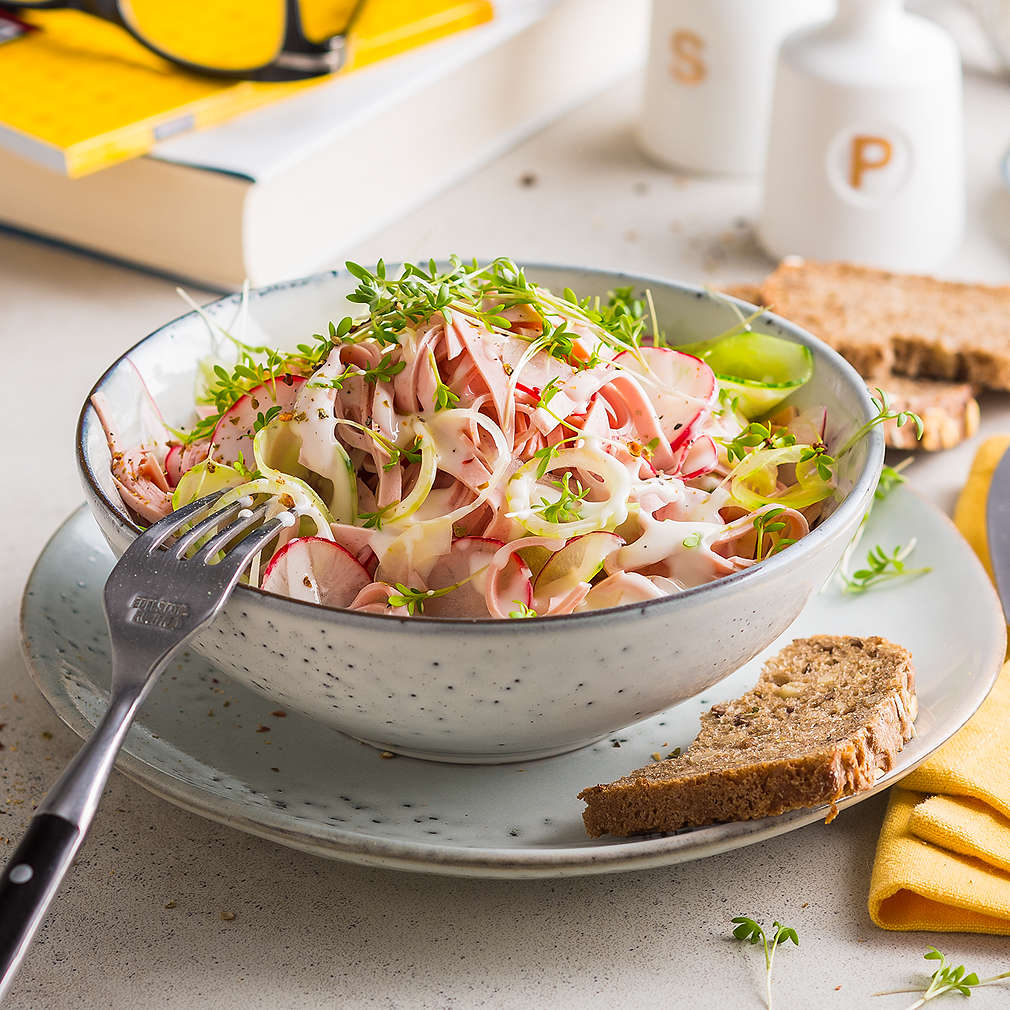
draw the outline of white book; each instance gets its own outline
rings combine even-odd
[[[494,21],[348,75],[208,130],[162,142],[148,155],[72,181],[0,150],[0,224],[212,287],[234,289],[247,278],[258,286],[332,265],[343,251],[635,68],[643,58],[648,12],[647,0],[515,0],[497,4]]]

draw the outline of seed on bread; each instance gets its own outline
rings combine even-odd
[[[835,803],[839,798],[870,788],[882,772],[889,770],[904,743],[912,737],[917,705],[911,656],[906,650],[881,638],[821,635],[793,642],[767,662],[755,688],[735,700],[715,705],[701,717],[700,735],[682,755],[645,766],[614,782],[590,787],[578,794],[587,804],[583,817],[587,831],[593,837],[608,834],[623,836],[771,816],[793,809]]]

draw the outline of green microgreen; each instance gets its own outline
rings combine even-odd
[[[801,450],[799,462],[814,461],[821,480],[826,482],[831,480],[833,476],[833,467],[836,459],[828,454],[826,445],[819,441]]]
[[[369,334],[383,344],[394,345],[405,330],[419,327],[439,312],[449,324],[456,312],[494,329],[508,331],[527,340],[521,331],[515,331],[504,311],[524,305],[539,319],[540,332],[529,339],[550,354],[579,367],[590,367],[602,360],[595,352],[588,362],[579,363],[572,358],[574,335],[565,319],[557,320],[559,315],[570,316],[589,326],[601,342],[616,351],[638,350],[646,327],[646,304],[654,317],[654,309],[646,292],[645,300],[635,297],[631,288],[620,288],[612,292],[605,306],[596,298],[580,299],[567,287],[560,298],[529,280],[523,268],[507,257],[500,257],[483,266],[452,256],[444,271],[431,259],[427,264],[405,263],[396,277],[392,276],[381,259],[373,271],[349,260],[345,266],[358,283],[348,300],[367,308],[368,318],[354,330],[355,340]],[[663,340],[652,320],[658,339]]]
[[[848,552],[839,569],[839,577],[843,585],[843,592],[851,594],[860,594],[896,578],[913,576],[931,572],[931,567],[910,568],[904,563],[914,550],[917,541],[913,538],[904,546],[895,547],[891,552],[878,545],[872,548],[867,554],[865,566],[849,574],[847,570]]]
[[[967,997],[971,996],[973,989],[1002,982],[1010,978],[1010,970],[981,980],[975,972],[968,973],[964,965],[953,966],[939,950],[931,946],[923,958],[929,961],[938,961],[939,965],[931,975],[928,986],[924,989],[919,988],[888,990],[874,993],[873,997],[907,993],[918,994],[919,998],[906,1010],[918,1010],[927,1003],[946,994],[955,992]]]
[[[261,475],[258,470],[249,468],[245,461],[244,453],[239,449],[237,459],[234,463],[230,464],[237,474],[246,481],[250,481],[259,478]],[[229,465],[221,463],[217,463],[218,466]]]
[[[683,547],[690,549],[698,548],[702,541],[702,536],[700,532],[696,531],[684,538],[682,542]]]
[[[511,601],[515,604],[517,609],[509,612],[509,618],[516,619],[521,619],[534,617],[538,616],[537,612],[525,603],[519,600]]]
[[[546,318],[543,322],[543,330],[536,342],[538,346],[553,357],[564,360],[569,360],[574,350],[574,342],[576,335],[567,329],[567,320],[561,319],[554,327]]]
[[[775,507],[753,515],[753,526],[756,533],[756,539],[754,555],[756,561],[761,561],[796,542],[794,538],[776,537],[772,535],[782,533],[786,526],[786,522],[780,518],[785,511],[784,507]],[[765,536],[768,536],[767,550],[765,550]]]
[[[282,410],[280,405],[274,405],[265,412],[259,411],[253,425],[253,431],[257,433],[268,425]]]
[[[382,356],[379,363],[373,368],[364,370],[363,375],[365,382],[374,385],[380,381],[389,381],[406,367],[406,360],[401,360],[393,363],[392,352],[388,352]]]
[[[372,512],[363,512],[358,514],[358,518],[363,528],[373,528],[377,530],[381,530],[383,521],[388,513],[397,503],[393,502]]]
[[[798,946],[799,942],[796,930],[777,921],[773,922],[774,933],[770,941],[763,927],[753,918],[741,916],[731,919],[735,926],[732,932],[736,939],[755,945],[761,943],[763,947],[765,965],[766,1005],[768,1010],[772,1010],[772,990],[771,985],[774,956],[779,945],[788,941]]]
[[[865,435],[875,427],[893,419],[899,428],[910,421],[915,425],[917,439],[921,439],[924,428],[922,419],[919,415],[912,411],[892,409],[890,399],[887,393],[878,387],[876,396],[870,397],[877,411],[876,415],[863,424],[839,449],[836,454],[839,458],[852,448]]]
[[[551,463],[560,453],[560,445],[547,446],[533,453],[530,458],[537,460],[536,476],[538,480],[542,478],[550,468]]]
[[[738,412],[740,396],[739,394],[730,389],[720,386],[718,390],[719,408],[712,412],[720,417],[727,413],[734,414]]]
[[[783,429],[774,426],[770,423],[751,422],[737,435],[731,439],[715,439],[726,448],[728,458],[731,463],[743,460],[749,451],[759,448],[783,448],[796,444],[795,436]]]
[[[430,367],[436,382],[433,398],[433,407],[436,412],[456,406],[459,402],[459,396],[442,382],[433,353],[429,352],[428,357]]]
[[[584,488],[576,478],[574,490],[570,485],[571,473],[565,473],[560,481],[551,481],[551,485],[560,491],[560,497],[554,502],[550,502],[545,498],[541,498],[541,506],[533,509],[548,522],[553,523],[575,522],[581,518],[580,508],[589,493],[589,488]]]
[[[349,367],[343,372],[337,376],[325,379],[315,378],[308,384],[312,388],[330,388],[340,391],[350,377],[357,374],[361,374],[359,370],[353,367]]]
[[[906,478],[902,472],[912,461],[912,457],[908,457],[895,467],[887,465],[882,466],[881,472],[874,495],[875,499],[882,500],[887,497],[895,487],[906,482]]]
[[[206,389],[196,402],[214,408],[188,430],[170,428],[171,433],[183,444],[190,444],[210,437],[221,418],[238,400],[259,386],[266,386],[275,399],[278,382],[284,382],[287,376],[307,377],[313,374],[327,358],[334,345],[330,338],[318,334],[313,336],[314,343],[299,344],[294,352],[283,352],[277,349],[246,344],[229,334],[225,334],[238,349],[238,360],[229,367],[219,363],[206,368]],[[348,316],[337,325],[330,324],[332,334],[346,334],[353,324]]]
[[[388,600],[389,605],[394,607],[406,606],[408,614],[412,616],[416,613],[423,613],[423,609],[426,603],[433,598],[442,597],[459,588],[462,583],[455,584],[436,590],[422,590],[410,587],[398,582],[393,584],[397,592],[389,595]]]
[[[390,456],[390,461],[382,465],[384,470],[389,470],[398,465],[416,463],[421,463],[421,439],[416,437],[414,441],[408,448],[401,448],[383,437],[381,443]]]
[[[560,377],[556,376],[543,386],[538,403],[538,407],[546,408],[557,393],[559,392],[562,381]]]

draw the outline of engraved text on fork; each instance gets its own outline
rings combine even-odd
[[[176,629],[182,627],[189,613],[189,608],[186,604],[150,596],[137,595],[131,602],[131,607],[135,609],[130,618],[133,623],[149,625],[167,629]]]

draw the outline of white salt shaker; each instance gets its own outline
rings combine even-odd
[[[792,30],[825,19],[836,9],[833,0],[653,0],[649,53],[638,133],[641,145],[655,160],[690,171],[707,173],[757,174],[762,168],[776,54],[780,41]]]
[[[903,11],[902,0],[839,0],[837,17],[825,25],[798,31],[784,41],[779,52],[758,233],[761,243],[776,258],[795,253],[808,258],[853,260],[895,270],[925,270],[934,266],[957,249],[963,229],[964,207],[962,92],[959,55],[951,38],[936,24]]]

